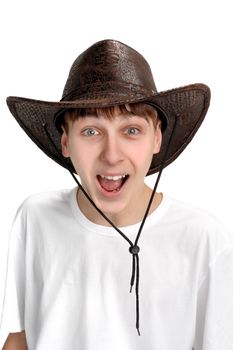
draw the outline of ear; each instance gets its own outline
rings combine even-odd
[[[68,141],[68,137],[67,133],[62,125],[63,134],[62,132],[60,143],[61,143],[62,153],[62,155],[67,158],[71,155],[69,154]]]
[[[162,139],[161,123],[160,119],[157,123],[155,131],[154,140],[154,152],[152,153],[156,154],[159,153],[161,147]]]

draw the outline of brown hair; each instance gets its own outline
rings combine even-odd
[[[158,120],[158,115],[157,110],[153,107],[145,103],[134,103],[132,104],[127,104],[115,106],[100,108],[75,108],[67,110],[64,114],[60,122],[60,126],[63,126],[67,134],[68,132],[68,121],[74,122],[77,118],[84,117],[90,115],[98,117],[103,117],[107,119],[113,119],[116,111],[124,115],[135,115],[140,116],[146,118],[151,118],[155,127],[157,126]]]

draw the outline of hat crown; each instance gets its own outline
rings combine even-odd
[[[143,96],[149,94],[153,94],[157,92],[156,88],[150,67],[144,57],[135,50],[128,46],[116,40],[104,40],[94,44],[78,56],[71,67],[67,81],[65,85],[62,97],[62,101],[73,101],[83,97],[88,98],[88,93],[91,93],[91,99],[96,93],[96,98],[101,97],[101,94],[107,96],[114,90],[114,94],[122,95],[125,90],[134,92],[134,88],[139,93],[140,91]]]

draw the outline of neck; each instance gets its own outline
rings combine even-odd
[[[120,212],[115,213],[105,212],[104,213],[113,224],[118,227],[123,227],[132,225],[141,222],[151,195],[152,191],[146,184],[145,186],[145,190],[143,194],[138,202],[135,199],[135,203],[139,203],[141,204],[133,207],[133,205],[129,208]],[[81,190],[77,190],[77,202],[81,211],[88,219],[96,224],[104,226],[111,226],[101,214],[97,212],[97,211],[87,198],[85,196]],[[162,200],[162,193],[156,193],[153,200],[150,210],[148,215],[155,211],[160,204]]]

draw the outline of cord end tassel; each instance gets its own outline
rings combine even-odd
[[[130,246],[129,250],[132,255],[132,273],[130,285],[130,293],[131,293],[133,285],[134,285],[135,277],[136,274],[136,285],[135,289],[136,299],[136,328],[139,336],[140,336],[139,325],[139,256],[138,254],[140,250],[139,246],[135,245]]]

